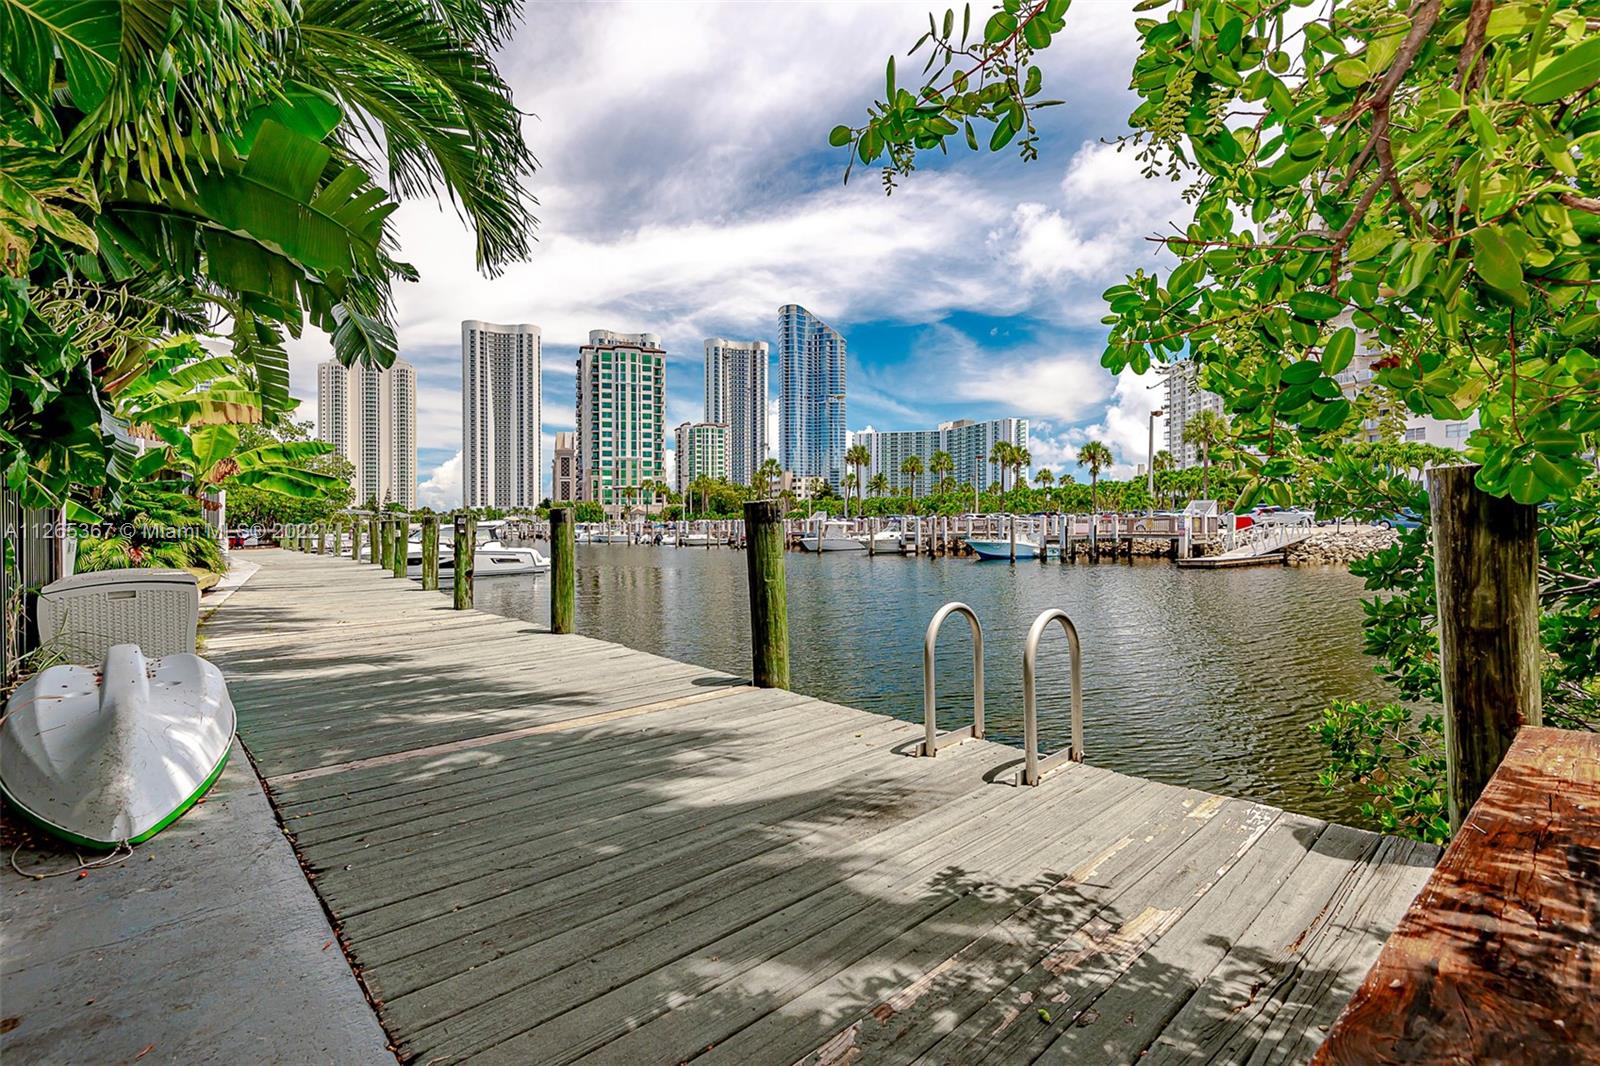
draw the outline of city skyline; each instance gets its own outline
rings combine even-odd
[[[1140,180],[1137,160],[1100,141],[1132,107],[1124,77],[1104,69],[1108,57],[1132,58],[1137,40],[1125,12],[1086,10],[1074,21],[1074,36],[1045,54],[1046,76],[1071,80],[1073,106],[1041,111],[1043,154],[1036,164],[974,157],[955,169],[938,160],[890,198],[867,170],[842,184],[843,159],[826,145],[826,132],[881,86],[882,57],[868,44],[902,38],[925,14],[914,6],[819,4],[761,9],[763,35],[748,36],[750,12],[735,5],[686,13],[669,5],[537,7],[504,48],[506,77],[526,111],[530,143],[543,164],[529,184],[542,204],[533,256],[492,279],[477,276],[473,247],[453,209],[423,199],[405,202],[394,217],[401,258],[416,265],[422,281],[394,289],[399,351],[418,368],[420,497],[441,504],[460,499],[459,320],[540,323],[544,350],[543,493],[555,432],[572,431],[572,357],[593,326],[658,333],[667,354],[666,425],[703,419],[703,342],[716,337],[777,343],[773,309],[791,301],[807,308],[847,336],[848,428],[917,428],[961,418],[1028,417],[1035,458],[1060,468],[1089,436],[1109,441],[1125,475],[1143,458],[1147,411],[1161,399],[1132,378],[1124,385],[1101,368],[1100,292],[1156,254],[1144,237],[1189,219],[1179,186]],[[291,345],[294,392],[311,396],[315,362],[328,357],[328,338],[311,330]],[[804,48],[824,42],[847,75],[816,83]],[[724,103],[716,121],[685,102],[708,91]],[[598,90],[586,75],[598,61],[615,71]],[[798,77],[813,87],[802,94],[777,90]],[[733,66],[704,60],[725,53],[741,57]],[[640,180],[639,158],[651,158],[650,180]],[[678,59],[660,63],[664,43]]]

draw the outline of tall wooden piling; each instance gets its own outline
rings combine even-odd
[[[453,519],[453,607],[459,611],[473,607],[473,578],[476,525],[475,519],[470,514],[456,513]]]
[[[1008,515],[1009,543],[1009,561],[1014,564],[1016,560],[1017,535],[1015,515]]]
[[[351,557],[353,561],[359,562],[361,558],[362,533],[364,522],[360,516],[356,516],[351,523]]]
[[[762,500],[743,504],[747,546],[746,555],[751,617],[753,672],[754,683],[761,687],[789,689],[790,685],[789,648],[785,573],[783,555],[782,509],[780,501]]]
[[[1450,823],[1457,829],[1500,763],[1520,726],[1542,724],[1539,626],[1537,508],[1487,494],[1475,486],[1476,466],[1437,467],[1428,473],[1440,639],[1440,655]]]
[[[377,514],[368,515],[368,561],[377,563],[381,552],[381,521]]]
[[[392,572],[395,577],[403,578],[407,576],[410,523],[409,515],[399,516],[395,521],[391,559]]]
[[[437,590],[439,586],[439,516],[430,514],[422,516],[421,523],[421,583],[424,590]]]
[[[379,520],[378,539],[378,563],[386,570],[390,570],[392,566],[393,543],[392,534],[392,523],[390,519],[385,518]]]
[[[551,631],[557,634],[570,634],[574,632],[575,598],[575,549],[574,512],[572,508],[551,508],[550,512],[552,565],[551,570]]]

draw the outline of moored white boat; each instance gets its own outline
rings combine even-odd
[[[847,525],[840,521],[827,521],[822,523],[818,531],[805,534],[800,541],[805,550],[815,552],[842,551],[866,551],[865,541],[849,533]]]
[[[530,547],[507,547],[499,538],[506,524],[502,521],[489,521],[480,524],[477,529],[473,563],[473,577],[510,576],[542,573],[550,570],[550,563],[541,553]],[[421,535],[419,530],[408,541],[407,575],[420,580],[422,569]],[[454,575],[454,556],[452,538],[442,529],[439,550],[439,570],[441,575]]]
[[[76,845],[107,848],[140,843],[175,821],[207,792],[225,767],[235,729],[235,712],[218,668],[189,652],[147,660],[135,644],[112,645],[101,666],[63,665],[48,667],[23,684],[11,698],[0,732],[0,790],[29,820]]]
[[[677,539],[677,545],[685,547],[706,547],[721,543],[721,539],[714,534],[703,532],[681,534]]]
[[[868,544],[869,540],[873,542],[873,550],[877,552],[900,552],[903,547],[903,536],[901,531],[893,529],[879,530],[876,534],[864,534],[857,537],[864,547]]]
[[[1011,542],[1009,538],[995,539],[968,537],[966,542],[980,559],[1011,559]],[[1024,536],[1018,536],[1016,543],[1016,557],[1020,559],[1025,558],[1037,558],[1040,550],[1038,544]]]

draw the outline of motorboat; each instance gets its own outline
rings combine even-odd
[[[706,532],[693,532],[679,535],[676,540],[677,546],[688,547],[707,547],[722,543],[721,539],[717,535]]]
[[[593,532],[590,537],[590,543],[630,544],[633,540],[632,535],[626,531],[618,530],[601,529]]]
[[[474,578],[534,574],[548,572],[550,568],[549,560],[532,547],[514,547],[505,545],[501,538],[508,523],[496,520],[480,523],[476,529],[473,574]],[[440,535],[438,568],[441,576],[454,574],[453,530],[441,529]],[[421,530],[409,537],[407,549],[407,575],[420,580],[422,572]]]
[[[804,550],[815,552],[846,551],[866,551],[865,541],[849,533],[847,524],[841,521],[832,520],[821,523],[816,532],[807,533],[800,539]]]
[[[892,552],[897,553],[902,551],[904,542],[902,532],[897,529],[885,529],[872,534],[864,534],[857,537],[865,548],[871,542],[871,549],[875,552]]]
[[[221,674],[215,666],[191,653],[175,653],[147,660],[137,644],[114,644],[99,666],[59,665],[46,668],[20,686],[9,702],[0,732],[0,791],[32,822],[75,845],[108,849],[143,842],[174,822],[210,789],[225,767],[236,728],[235,712]]]
[[[1012,541],[1008,538],[994,539],[967,537],[965,542],[981,560],[1011,559]],[[1015,553],[1017,559],[1038,558],[1040,551],[1039,545],[1031,539],[1019,535],[1015,542]]]

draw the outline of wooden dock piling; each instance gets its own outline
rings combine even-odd
[[[393,544],[391,559],[392,574],[396,577],[403,578],[407,576],[408,552],[410,525],[409,515],[404,515],[396,518],[394,525]]]
[[[368,515],[367,523],[368,529],[368,562],[378,563],[381,552],[381,523],[378,514]]]
[[[473,605],[473,580],[475,537],[475,520],[471,515],[458,512],[453,517],[453,605],[456,610],[470,609]]]
[[[1443,699],[1450,824],[1457,829],[1500,763],[1522,725],[1541,725],[1537,508],[1487,494],[1475,486],[1476,466],[1435,467],[1429,474],[1429,481],[1440,638],[1440,668]]]
[[[439,516],[430,514],[422,517],[421,524],[421,583],[424,590],[436,591],[439,586]]]
[[[392,552],[393,546],[391,526],[391,521],[385,518],[378,521],[378,545],[377,560],[380,566],[386,570],[390,570],[392,566]]]
[[[557,634],[570,634],[574,632],[575,596],[575,546],[574,513],[571,508],[552,508],[550,512],[551,532],[550,540],[552,555],[551,584],[551,631]]]
[[[752,635],[753,681],[759,687],[788,689],[790,685],[786,584],[783,556],[782,508],[778,501],[746,501],[744,511],[747,546],[746,552]]]
[[[351,555],[352,561],[359,562],[361,558],[361,551],[363,524],[363,520],[359,515],[351,520]]]

